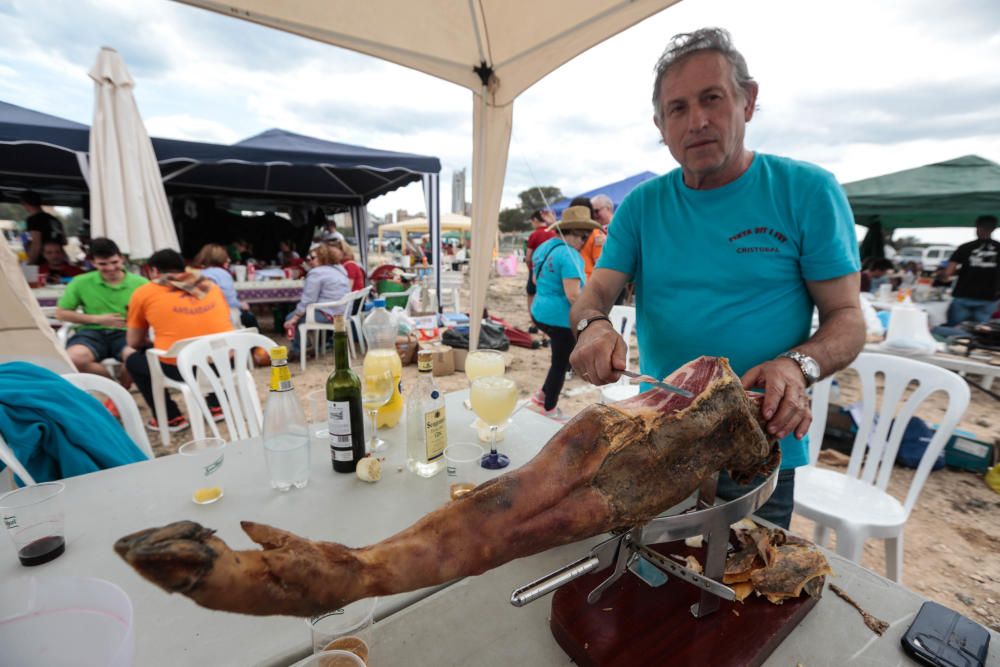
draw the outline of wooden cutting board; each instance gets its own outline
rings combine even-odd
[[[594,606],[587,603],[586,596],[612,572],[610,568],[580,578],[558,589],[553,595],[550,627],[556,641],[580,667],[662,667],[758,667],[819,601],[806,595],[777,606],[752,593],[743,603],[721,600],[718,611],[699,619],[690,614],[690,606],[698,601],[701,591],[672,575],[664,586],[652,588],[629,571],[609,588]],[[703,563],[702,555],[684,547],[684,543],[669,543],[652,547],[662,553],[696,554]]]

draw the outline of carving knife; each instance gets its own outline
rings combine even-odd
[[[650,384],[660,389],[680,395],[687,398],[693,398],[693,394],[685,389],[657,380],[651,376],[640,374],[623,369],[622,374],[633,379]]]

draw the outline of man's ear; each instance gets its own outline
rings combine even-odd
[[[752,118],[756,108],[756,100],[759,88],[757,82],[750,82],[744,89],[744,110],[745,122],[749,122]]]

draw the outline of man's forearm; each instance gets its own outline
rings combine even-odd
[[[846,367],[854,360],[864,347],[866,329],[860,308],[846,307],[829,313],[815,333],[810,339],[795,349],[815,359],[819,364],[823,378]]]
[[[63,309],[57,308],[55,315],[56,319],[75,324],[95,324],[96,320],[95,316],[86,314],[75,310]]]
[[[604,287],[596,281],[585,285],[582,293],[572,306],[570,314],[570,327],[575,330],[577,323],[582,319],[602,315],[607,315],[613,305],[617,294],[609,295]]]

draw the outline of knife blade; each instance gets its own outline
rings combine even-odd
[[[633,379],[650,384],[656,387],[682,396],[688,398],[693,398],[693,394],[685,389],[657,380],[651,376],[640,374],[623,369],[622,374]]]

